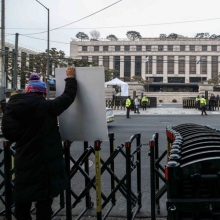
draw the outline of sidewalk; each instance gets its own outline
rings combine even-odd
[[[130,116],[143,115],[201,115],[201,111],[197,109],[173,108],[174,107],[168,108],[161,108],[157,107],[159,108],[147,108],[147,110],[144,110],[140,109],[140,114],[134,113],[134,111],[130,111]],[[126,108],[125,110],[121,109],[123,110],[113,110],[114,115],[126,115]],[[207,114],[210,115],[220,115],[220,110],[215,110],[217,111],[207,111]]]

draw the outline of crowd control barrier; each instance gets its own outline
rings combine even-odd
[[[212,127],[188,123],[172,127],[167,127],[167,134],[169,139],[168,150],[168,161],[165,166],[165,174],[167,189],[167,200],[166,204],[168,213],[167,218],[168,220],[179,219],[179,220],[184,219],[194,220],[201,219],[220,219],[220,142],[220,131]]]
[[[116,193],[120,192],[126,200],[126,208],[127,220],[131,220],[135,218],[142,206],[141,172],[141,134],[138,133],[131,136],[129,140],[115,148],[114,145],[114,133],[109,133],[110,155],[106,160],[103,160],[101,156],[101,141],[94,141],[94,146],[89,146],[88,142],[84,142],[84,150],[77,160],[71,155],[70,151],[71,141],[64,141],[63,146],[63,150],[67,173],[69,177],[69,185],[67,189],[59,195],[58,202],[61,206],[54,212],[52,217],[57,216],[62,210],[65,211],[66,217],[67,220],[72,220],[72,210],[83,200],[85,200],[85,209],[75,218],[80,220],[88,210],[95,206],[97,220],[106,219],[111,211],[116,205]],[[12,193],[13,191],[14,167],[13,160],[15,152],[13,144],[6,140],[2,143],[4,148],[0,148],[0,154],[4,152],[4,158],[0,163],[0,167],[4,167],[4,173],[0,169],[0,174],[2,178],[2,182],[0,181],[0,191],[3,192],[0,196],[0,200],[4,204],[1,206],[0,215],[4,215],[6,220],[11,220],[14,215],[14,205]],[[117,164],[115,164],[115,159],[119,154],[125,159],[125,174],[121,177],[117,177],[115,170]],[[102,189],[102,174],[109,174],[111,189],[109,194],[104,193]],[[80,193],[75,191],[71,186],[73,180],[80,174],[83,176],[84,182],[84,187],[81,182],[81,189]],[[89,172],[89,157],[94,156],[95,174],[91,175]],[[137,182],[136,183],[136,187],[132,186],[132,182]],[[131,174],[135,172],[136,180],[134,181],[134,175]],[[30,210],[34,213],[35,207]],[[135,150],[131,151],[131,146]],[[96,193],[91,193],[92,189]],[[136,192],[132,189],[135,188]]]

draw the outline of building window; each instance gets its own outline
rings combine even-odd
[[[202,45],[202,51],[207,51],[207,46],[206,45]]]
[[[142,64],[141,60],[141,56],[135,56],[135,76],[141,76],[141,62]]]
[[[149,80],[153,82],[163,82],[163,77],[149,77]]]
[[[99,64],[99,56],[92,56],[92,62],[98,64]]]
[[[124,51],[130,51],[130,46],[129,45],[125,45],[124,47]]]
[[[103,46],[103,51],[108,51],[108,46]]]
[[[163,51],[163,45],[158,45],[158,51]]]
[[[129,77],[130,79],[131,73],[131,56],[124,56],[124,77]]]
[[[208,78],[204,77],[189,77],[189,82],[192,83],[198,83],[202,81],[204,81]]]
[[[94,51],[99,51],[99,46],[94,46]]]
[[[179,74],[185,74],[185,56],[179,56],[179,62],[178,60],[179,64],[179,67],[178,68]]]
[[[211,46],[212,50],[213,51],[217,51],[217,45],[213,45]]]
[[[185,77],[168,77],[168,83],[185,83]]]
[[[190,45],[190,51],[195,51],[195,45]]]
[[[88,56],[82,56],[82,60],[89,62],[88,61]]]
[[[200,63],[200,74],[207,74],[207,56],[202,56],[202,61]]]
[[[137,45],[136,47],[136,51],[142,51],[142,46],[141,45]]]
[[[168,74],[174,74],[174,56],[168,56]]]
[[[148,62],[146,62],[145,66],[146,64],[146,74],[152,74],[152,56],[147,56],[146,55],[146,59],[148,57]]]
[[[163,56],[157,56],[157,74],[163,74]]]
[[[188,66],[190,66],[190,70],[189,74],[196,74],[196,56],[190,56],[190,60],[188,61],[190,61],[190,65]]]
[[[168,51],[173,51],[173,45],[168,45]]]
[[[151,45],[147,45],[146,47],[146,51],[151,51]]]
[[[109,69],[109,56],[103,56],[103,65],[105,69]]]
[[[115,46],[115,51],[120,51],[120,46]]]
[[[185,51],[185,45],[180,45],[180,51]]]
[[[82,51],[88,51],[88,47],[86,46],[82,46]]]
[[[115,75],[116,77],[120,77],[120,56],[114,56],[114,69],[118,71],[117,72]]]
[[[212,78],[216,78],[218,75],[218,56],[212,56],[211,72],[211,76]]]

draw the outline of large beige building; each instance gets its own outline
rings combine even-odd
[[[107,69],[113,69],[118,70],[118,76],[122,78],[125,77],[140,76],[144,79],[149,79],[153,82],[150,85],[150,91],[175,91],[182,92],[189,91],[194,92],[198,91],[198,83],[218,76],[220,69],[220,41],[208,38],[199,39],[195,38],[159,39],[161,38],[144,38],[137,41],[122,40],[114,41],[109,41],[105,39],[97,41],[81,41],[73,40],[70,45],[70,57],[77,59],[83,59],[88,61],[95,62]],[[146,63],[146,57],[150,60]]]

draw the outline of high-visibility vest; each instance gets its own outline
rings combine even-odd
[[[200,104],[202,105],[206,105],[206,99],[204,98],[200,98]]]
[[[196,101],[199,101],[200,99],[201,98],[196,98]]]
[[[142,102],[148,102],[148,98],[147,97],[143,97],[142,100]]]
[[[126,100],[126,107],[129,107],[131,105],[131,101],[128,97]]]

